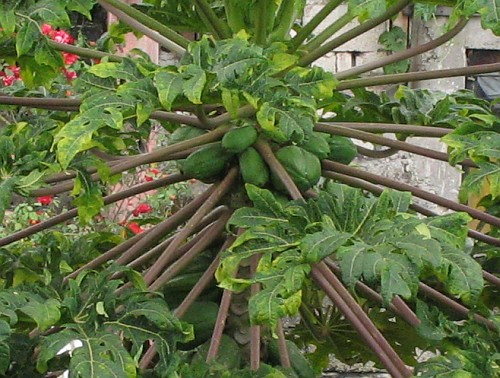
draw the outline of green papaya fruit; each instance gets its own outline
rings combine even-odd
[[[199,149],[192,153],[182,162],[181,169],[183,173],[191,177],[201,180],[211,179],[221,173],[225,169],[228,162],[231,158],[232,154],[228,153],[222,146],[220,142],[216,142],[207,145]]]
[[[261,187],[267,183],[269,179],[269,170],[265,162],[261,156],[258,151],[251,147],[249,147],[240,155],[239,160],[240,171],[243,179],[246,183],[249,183]]]
[[[280,149],[276,152],[276,158],[279,160],[291,177],[301,191],[307,190],[317,183],[321,176],[321,163],[317,156],[302,148],[297,146],[287,146]],[[281,191],[285,190],[284,186],[279,178],[273,173],[271,176],[274,186]]]
[[[183,125],[175,130],[170,136],[170,145],[174,144],[202,135],[206,133],[206,131],[192,126]]]
[[[350,163],[357,155],[357,149],[355,145],[350,138],[347,137],[334,135],[330,138],[329,143],[328,141],[331,150],[328,158],[332,160],[346,165]]]
[[[255,143],[258,135],[257,130],[252,126],[248,125],[246,126],[240,127],[229,130],[222,138],[222,146],[230,152],[235,153],[240,153]]]
[[[291,367],[296,374],[300,378],[315,378],[316,376],[312,367],[310,363],[297,346],[294,342],[290,340],[286,340],[286,344],[291,363]],[[280,364],[279,350],[278,345],[278,341],[273,339],[269,342],[268,347],[269,358],[270,362],[277,365]]]
[[[219,309],[219,307],[215,302],[201,301],[193,302],[182,318],[182,321],[192,324],[194,332],[194,340],[179,345],[179,348],[183,350],[189,350],[194,348],[208,340],[211,336],[215,325]]]
[[[320,160],[325,159],[328,157],[331,151],[328,142],[328,138],[327,134],[314,132],[308,136],[300,145],[300,147],[312,153],[317,156]]]

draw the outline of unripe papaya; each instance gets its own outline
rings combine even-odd
[[[191,177],[201,180],[209,179],[213,178],[222,172],[225,168],[232,155],[223,148],[220,142],[212,143],[201,148],[192,153],[182,162],[181,169],[183,173]]]
[[[357,149],[355,145],[349,137],[333,135],[328,142],[330,147],[331,151],[328,158],[336,162],[344,164],[349,164],[357,155]]]
[[[300,147],[312,153],[317,156],[320,160],[324,159],[328,157],[331,151],[328,142],[328,136],[325,137],[325,134],[321,133],[314,132],[308,136],[302,143]]]
[[[170,144],[174,144],[202,135],[206,133],[206,131],[192,126],[183,125],[175,130],[171,135],[170,138]]]
[[[321,163],[317,156],[306,150],[297,146],[287,146],[280,149],[276,152],[276,157],[281,163],[289,174],[297,186],[302,191],[307,190],[317,183],[321,175]],[[272,182],[277,189],[284,191],[284,186],[276,175],[272,173]]]
[[[240,153],[249,147],[254,144],[257,138],[257,130],[252,126],[248,125],[246,126],[240,127],[229,130],[222,138],[222,146],[230,152],[235,153]]]
[[[240,155],[239,160],[240,171],[243,179],[246,183],[249,183],[261,187],[267,183],[269,179],[269,170],[265,162],[261,156],[258,151],[251,147],[249,147]]]

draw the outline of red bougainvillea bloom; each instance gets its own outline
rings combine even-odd
[[[126,226],[132,233],[137,234],[141,233],[145,230],[137,223],[135,222],[130,222],[126,224]]]
[[[6,73],[2,71],[1,73],[0,71],[0,77],[2,78],[2,82],[4,86],[11,86],[16,80],[17,79],[13,76],[9,76],[5,74]]]
[[[49,35],[55,42],[67,44],[72,44],[74,43],[74,39],[70,34],[63,30],[56,30],[49,34]]]
[[[144,203],[137,206],[137,208],[131,213],[135,216],[138,216],[139,214],[143,214],[151,212],[154,209],[148,204]]]
[[[47,35],[52,35],[50,34],[54,32],[54,30],[51,25],[47,24],[43,24],[41,27],[42,34]]]
[[[149,169],[144,178],[144,179],[146,182],[150,182],[154,180],[155,177],[162,173],[161,171],[155,168],[150,168],[152,169]]]
[[[53,196],[51,195],[45,195],[47,196],[43,196],[37,197],[36,201],[42,205],[49,205],[51,204],[53,200]]]
[[[79,57],[80,56],[71,53],[63,52],[62,52],[64,63],[67,65],[71,65],[78,61]]]
[[[69,81],[73,80],[77,78],[77,73],[75,71],[71,71],[63,68],[63,70],[62,70],[65,76]]]

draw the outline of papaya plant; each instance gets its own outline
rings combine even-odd
[[[500,123],[487,102],[464,90],[449,94],[400,86],[394,96],[372,92],[369,87],[500,71],[500,63],[409,73],[407,60],[450,41],[477,12],[484,28],[500,34],[500,16],[495,0],[443,1],[452,8],[447,30],[433,41],[406,49],[393,41],[401,38],[401,29],[383,34],[380,40],[394,54],[341,72],[328,72],[313,64],[324,55],[396,16],[406,7],[417,5],[428,15],[430,2],[406,0],[329,0],[307,23],[301,23],[305,0],[146,1],[133,7],[120,0],[6,0],[0,4],[0,61],[2,65],[0,152],[0,219],[21,197],[71,196],[72,208],[0,238],[1,292],[0,374],[8,376],[57,376],[68,369],[71,377],[312,377],[320,375],[332,354],[348,363],[372,361],[395,377],[423,376],[492,377],[499,375],[498,328],[498,277],[500,173]],[[181,207],[128,236],[105,231],[68,235],[60,225],[78,216],[80,224],[93,224],[104,207],[135,195],[194,179],[207,183],[200,194]],[[401,150],[468,169],[457,202],[350,165],[355,156],[384,157]],[[178,64],[159,66],[138,50],[122,57],[117,50],[129,30],[149,37],[178,58]],[[120,20],[97,41],[66,33],[78,13],[88,18],[98,5]],[[128,172],[174,160],[178,171],[114,193],[110,188]],[[154,124],[170,132],[169,143],[143,153],[138,142],[147,138]],[[439,138],[448,145],[448,154],[412,144],[407,139],[412,136]],[[412,195],[454,211],[441,216],[412,201]],[[468,195],[480,193],[485,184],[490,190],[480,201],[483,211],[466,205]],[[320,33],[314,31],[335,10],[341,16]],[[427,362],[414,358],[416,348],[436,352]],[[353,139],[388,147],[380,152],[356,145]],[[472,219],[485,226],[479,231],[468,227]],[[288,329],[282,322],[291,317],[299,323]],[[381,76],[363,75],[378,68],[385,68]],[[198,38],[189,42],[184,33],[193,32]],[[397,139],[386,138],[383,133],[396,133]]]

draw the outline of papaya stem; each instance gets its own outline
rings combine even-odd
[[[231,37],[231,32],[229,27],[225,21],[218,17],[213,10],[210,5],[206,0],[194,0],[195,6],[208,22],[207,26],[208,26],[214,30],[216,36],[220,39],[226,39]]]
[[[324,262],[321,262],[312,267],[312,277],[320,287],[340,310],[362,338],[364,339],[370,348],[379,358],[388,371],[393,377],[402,378],[410,377],[411,373],[406,367],[404,363],[359,305],[352,297],[344,286],[340,281],[328,268]]]
[[[314,128],[315,131],[324,132],[335,135],[340,135],[355,138],[401,150],[438,160],[448,162],[449,158],[448,154],[430,149],[410,144],[410,143],[394,140],[370,133],[345,127],[338,125],[330,125],[319,123],[317,123]],[[466,159],[459,164],[469,167],[476,167],[476,164],[469,159]]]
[[[187,238],[195,227],[201,220],[221,199],[229,190],[237,177],[237,169],[233,166],[229,171],[225,178],[218,184],[214,186],[213,192],[211,192],[209,196],[192,216],[183,228],[179,232],[169,246],[165,250],[155,263],[148,270],[144,275],[145,284],[151,285],[158,276],[170,259],[170,254],[178,248]]]
[[[158,290],[167,282],[178,274],[181,270],[187,266],[192,259],[211,245],[224,230],[226,224],[232,213],[227,210],[222,216],[211,225],[206,227],[208,228],[195,243],[192,247],[173,263],[149,286],[149,290],[154,291]]]
[[[355,18],[350,13],[346,13],[336,20],[318,35],[309,42],[304,48],[308,51],[312,51],[320,47],[322,43],[323,43],[331,37],[350,22]]]
[[[47,220],[31,226],[0,239],[0,247],[4,246],[47,229],[77,216],[77,208],[72,208],[66,212],[57,215]],[[124,199],[129,197],[168,185],[186,180],[187,177],[179,174],[175,174],[167,177],[134,186],[134,187],[104,197],[104,204],[107,205]]]
[[[462,18],[457,24],[456,26],[441,36],[422,45],[417,46],[394,53],[385,57],[379,58],[375,61],[358,66],[336,73],[335,76],[338,80],[342,80],[354,76],[394,63],[422,54],[435,48],[447,42],[457,35],[465,27],[468,22],[467,19]]]
[[[260,361],[261,357],[260,355],[261,333],[261,327],[258,325],[252,325],[250,328],[250,369],[254,371],[258,370],[260,366]],[[251,256],[250,263],[250,271],[251,277],[255,277],[257,271],[257,267],[260,259],[260,253],[255,255]],[[260,290],[260,283],[253,283],[250,288],[251,294],[252,297],[258,294]]]
[[[378,150],[367,148],[357,145],[356,144],[356,148],[359,154],[371,158],[380,159],[389,157],[394,155],[398,153],[400,150],[392,147],[382,150]]]
[[[342,0],[332,0],[323,6],[323,7],[312,19],[299,30],[295,37],[294,36],[291,41],[291,45],[295,51],[311,34],[322,21],[344,1]]]
[[[362,131],[373,133],[392,133],[409,134],[413,136],[432,137],[439,138],[453,131],[453,129],[442,128],[431,126],[411,125],[403,124],[381,123],[373,123],[365,122],[367,123],[347,122],[321,122],[323,125],[340,126]]]
[[[409,0],[399,0],[390,7],[381,15],[371,19],[359,25],[310,52],[301,58],[298,63],[299,66],[307,66],[324,55],[336,48],[358,36],[370,30],[376,26],[388,20],[405,8],[411,1]]]
[[[328,171],[331,171],[353,176],[373,183],[378,184],[398,190],[411,192],[415,196],[439,205],[456,211],[468,213],[472,217],[497,227],[500,227],[500,219],[492,215],[473,208],[436,195],[413,186],[393,180],[342,164],[326,160],[322,160],[322,166],[326,169],[325,176],[329,177]]]
[[[350,89],[373,86],[411,82],[435,79],[439,79],[451,77],[476,75],[496,72],[500,71],[500,63],[493,63],[466,67],[446,69],[429,71],[413,72],[397,74],[374,76],[363,78],[347,80],[340,82],[335,89],[339,91]]]
[[[258,0],[257,8],[258,8],[257,12],[257,16],[255,24],[255,43],[261,46],[264,46],[266,41],[267,35],[267,14],[269,10],[268,8],[269,0]]]
[[[173,30],[166,26],[162,23],[149,16],[129,5],[119,0],[97,0],[101,5],[108,4],[124,13],[140,23],[156,31],[163,36],[181,47],[185,49],[189,45],[189,41],[184,37]]]
[[[300,191],[288,173],[283,166],[278,160],[273,153],[271,148],[268,143],[260,139],[254,145],[259,152],[270,168],[278,177],[282,182],[293,200],[304,199]]]
[[[281,365],[285,368],[290,368],[291,366],[291,362],[286,343],[286,338],[283,330],[282,321],[283,320],[279,319],[276,328],[276,333],[278,337],[278,348]]]
[[[119,62],[123,61],[123,57],[114,54],[82,47],[61,43],[56,42],[48,39],[47,41],[50,46],[57,50],[70,53],[75,54],[81,57],[93,59],[99,59],[106,58],[110,61],[115,62]]]

